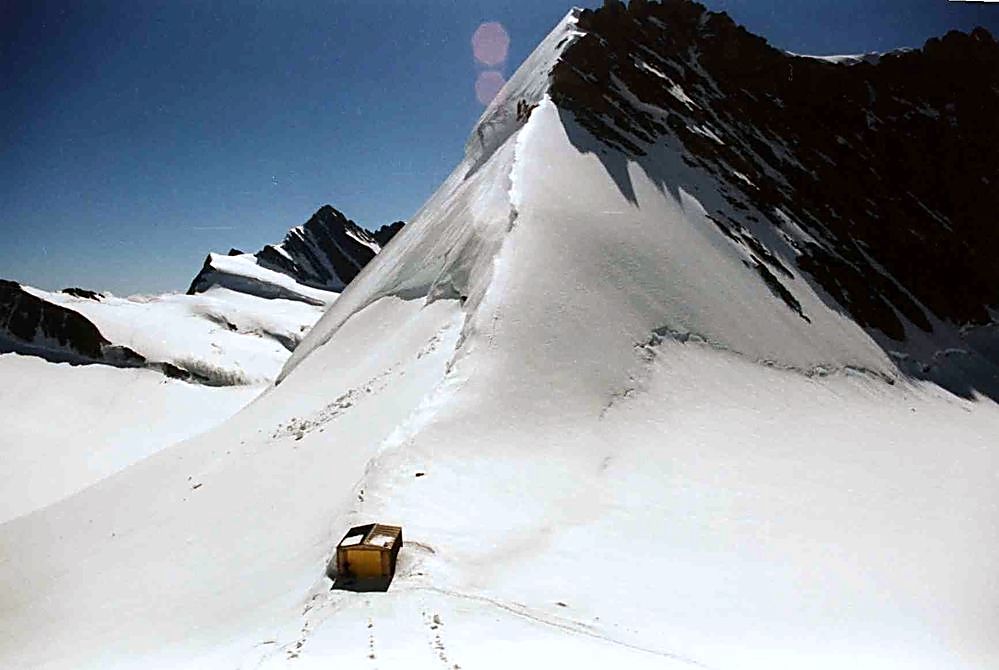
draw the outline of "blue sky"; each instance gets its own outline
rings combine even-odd
[[[209,250],[254,249],[276,240],[327,202],[368,228],[412,215],[459,161],[467,135],[481,111],[473,86],[478,71],[469,42],[472,34],[483,21],[501,21],[511,37],[507,76],[573,4],[598,5],[558,0],[405,0],[309,2],[210,0],[48,2],[44,0],[4,0],[0,5],[0,276],[51,289],[74,285],[125,293],[184,290]],[[982,24],[999,35],[999,6],[931,0],[704,0],[708,8],[724,11],[777,46],[802,53],[848,53],[921,45],[927,37]]]

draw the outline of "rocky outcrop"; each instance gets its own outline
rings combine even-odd
[[[834,304],[883,338],[902,342],[917,331],[931,332],[941,321],[957,328],[986,325],[999,301],[999,225],[995,222],[999,204],[999,45],[987,31],[952,32],[921,47],[874,57],[836,59],[798,56],[778,49],[734,23],[725,13],[713,13],[688,0],[607,4],[602,9],[581,11],[577,25],[586,33],[568,47],[552,73],[551,95],[561,110],[590,134],[571,138],[581,150],[597,153],[627,193],[627,171],[612,162],[623,153],[655,175],[654,154],[667,145],[683,158],[669,187],[692,189],[706,180],[720,184],[723,200],[708,213],[730,240],[751,250],[767,283],[794,309],[794,299],[778,280],[797,269],[821,288]]]
[[[331,206],[325,204],[304,225],[291,229],[281,243],[266,246],[256,253],[246,254],[233,248],[226,257],[238,259],[238,264],[218,262],[218,256],[210,255],[188,290],[189,294],[202,292],[213,286],[222,286],[263,296],[314,301],[316,296],[302,297],[305,293],[268,273],[278,273],[298,285],[322,291],[341,292],[346,286],[402,226],[402,222],[392,223],[371,234]],[[259,273],[253,266],[264,270]]]
[[[76,287],[68,287],[61,290],[61,292],[75,297],[92,300],[99,302],[104,298],[104,294],[87,289]]]
[[[384,248],[387,244],[403,227],[405,225],[403,221],[397,221],[390,224],[383,225],[380,228],[373,232],[373,236],[380,246],[380,247]]]
[[[143,357],[127,347],[114,345],[106,339],[92,322],[77,312],[44,300],[26,291],[16,282],[0,280],[0,339],[6,340],[3,349],[46,355],[51,359],[75,362],[99,362],[125,367],[136,367],[147,363]]]

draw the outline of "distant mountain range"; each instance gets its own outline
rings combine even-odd
[[[214,286],[222,286],[263,297],[279,297],[315,303],[316,298],[296,289],[296,285],[326,291],[340,292],[401,228],[403,222],[396,222],[369,233],[329,205],[324,205],[304,224],[291,229],[281,243],[267,245],[259,251],[251,254],[232,249],[226,256],[211,254],[207,257],[203,268],[191,283],[188,294],[201,293]],[[272,273],[284,274],[295,284],[291,286],[286,279],[277,277]]]
[[[55,361],[82,363],[98,362],[121,367],[151,367],[171,376],[209,384],[255,383],[272,379],[301,337],[322,312],[404,224],[396,222],[369,233],[326,204],[303,225],[290,230],[282,243],[267,246],[253,255],[233,250],[227,255],[210,254],[187,294],[125,299],[87,289],[68,288],[59,293],[48,292],[0,279],[0,350],[40,356]]]

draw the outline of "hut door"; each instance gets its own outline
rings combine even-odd
[[[348,553],[349,568],[352,575],[357,578],[361,579],[378,577],[382,576],[381,561],[381,552],[369,550],[353,550]]]

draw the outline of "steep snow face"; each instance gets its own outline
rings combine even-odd
[[[573,13],[499,96],[514,105],[511,116],[487,109],[495,133],[474,133],[464,160],[407,228],[360,273],[296,350],[275,386],[221,427],[165,450],[57,505],[0,526],[0,659],[14,667],[349,667],[374,661],[392,667],[530,667],[561,662],[663,668],[882,668],[987,670],[999,661],[998,511],[994,491],[999,408],[988,398],[973,402],[903,376],[875,339],[814,283],[776,267],[789,264],[766,227],[738,232],[711,219],[723,185],[717,176],[692,176],[681,154],[663,148],[641,161],[591,136],[574,115],[542,95],[526,116],[519,91],[550,80],[545,68],[582,42]],[[406,538],[396,579],[384,595],[330,591],[325,569],[334,545],[347,527],[371,520],[402,524]],[[662,90],[680,105],[703,102],[675,80]],[[756,183],[758,176],[733,164],[734,179]],[[728,138],[705,125],[701,137],[715,144]]]
[[[316,595],[294,656],[305,665],[349,660],[363,652],[346,631],[358,617],[371,617],[378,652],[393,660],[413,651],[420,625],[405,612],[445,612],[446,657],[465,664],[497,652],[505,663],[539,661],[482,641],[504,636],[509,623],[473,624],[480,603],[563,631],[577,651],[593,639],[624,646],[610,657],[622,662],[633,652],[650,666],[839,668],[848,659],[869,659],[869,668],[988,668],[997,659],[993,544],[983,549],[980,529],[999,525],[991,484],[999,459],[992,447],[999,411],[992,401],[967,402],[932,386],[907,382],[864,329],[827,303],[806,281],[792,283],[806,321],[767,286],[744,253],[709,219],[694,193],[661,188],[637,163],[626,166],[633,196],[623,194],[597,154],[579,152],[560,112],[546,100],[515,135],[509,163],[501,146],[479,172],[448,193],[468,199],[479,174],[501,162],[509,172],[508,205],[517,215],[497,246],[483,289],[465,302],[467,317],[443,394],[381,452],[355,490],[363,491],[339,526],[380,518],[401,522],[412,541],[408,565],[387,597],[370,609],[348,596]],[[285,384],[307,373],[312,357],[333,357],[334,337],[289,371]],[[263,667],[277,666],[284,657],[271,655]],[[377,633],[385,621],[390,637]]]
[[[576,170],[569,166],[579,149],[546,155],[533,146],[556,141],[562,122],[544,121],[532,141],[521,136],[525,124],[544,108],[555,109],[544,97],[554,67],[579,38],[578,11],[573,11],[554,29],[496,97],[469,138],[464,160],[385,254],[351,286],[290,358],[283,376],[330,336],[353,312],[383,295],[454,297],[469,301],[465,309],[473,314],[493,275],[497,252],[519,221],[519,201],[527,189],[538,203],[551,202],[548,214],[539,225],[551,236],[531,247],[533,256],[544,259],[530,281],[541,301],[555,300],[569,309],[577,292],[594,284],[593,293],[602,293],[611,313],[624,309],[640,316],[620,322],[637,343],[657,329],[684,337],[693,334],[715,344],[776,365],[828,370],[852,366],[890,377],[895,365],[850,318],[846,318],[801,276],[778,280],[768,268],[784,268],[774,255],[747,244],[734,247],[697,198],[716,199],[716,181],[706,174],[690,180],[679,152],[662,150],[654,170],[619,161],[620,172],[611,172],[598,160]],[[572,140],[586,132],[571,119],[565,119]],[[517,146],[526,145],[530,158],[518,158]],[[781,282],[791,285],[801,297],[793,297]],[[628,189],[614,188],[622,179],[630,184]],[[543,329],[543,318],[531,323]],[[635,191],[645,189],[640,203]],[[796,310],[785,309],[789,299]]]
[[[570,45],[582,34],[576,27],[580,9],[572,9],[539,45],[511,77],[486,108],[466,142],[465,152],[469,170],[473,171],[490,157],[493,152],[521,127],[533,109],[547,93],[549,85],[549,74],[565,50]]]
[[[514,160],[515,136],[531,115],[517,112],[518,102],[530,109],[540,102],[549,83],[549,72],[563,51],[579,34],[575,27],[578,10],[572,10],[553,30],[510,79],[487,108],[467,141],[464,159],[379,258],[374,270],[361,272],[338,303],[334,305],[289,360],[284,375],[325,341],[350,315],[382,296],[426,297],[432,300],[441,297],[471,300],[468,310],[475,307],[491,275],[493,259],[505,235],[515,223],[517,214],[510,200],[510,172]]]

